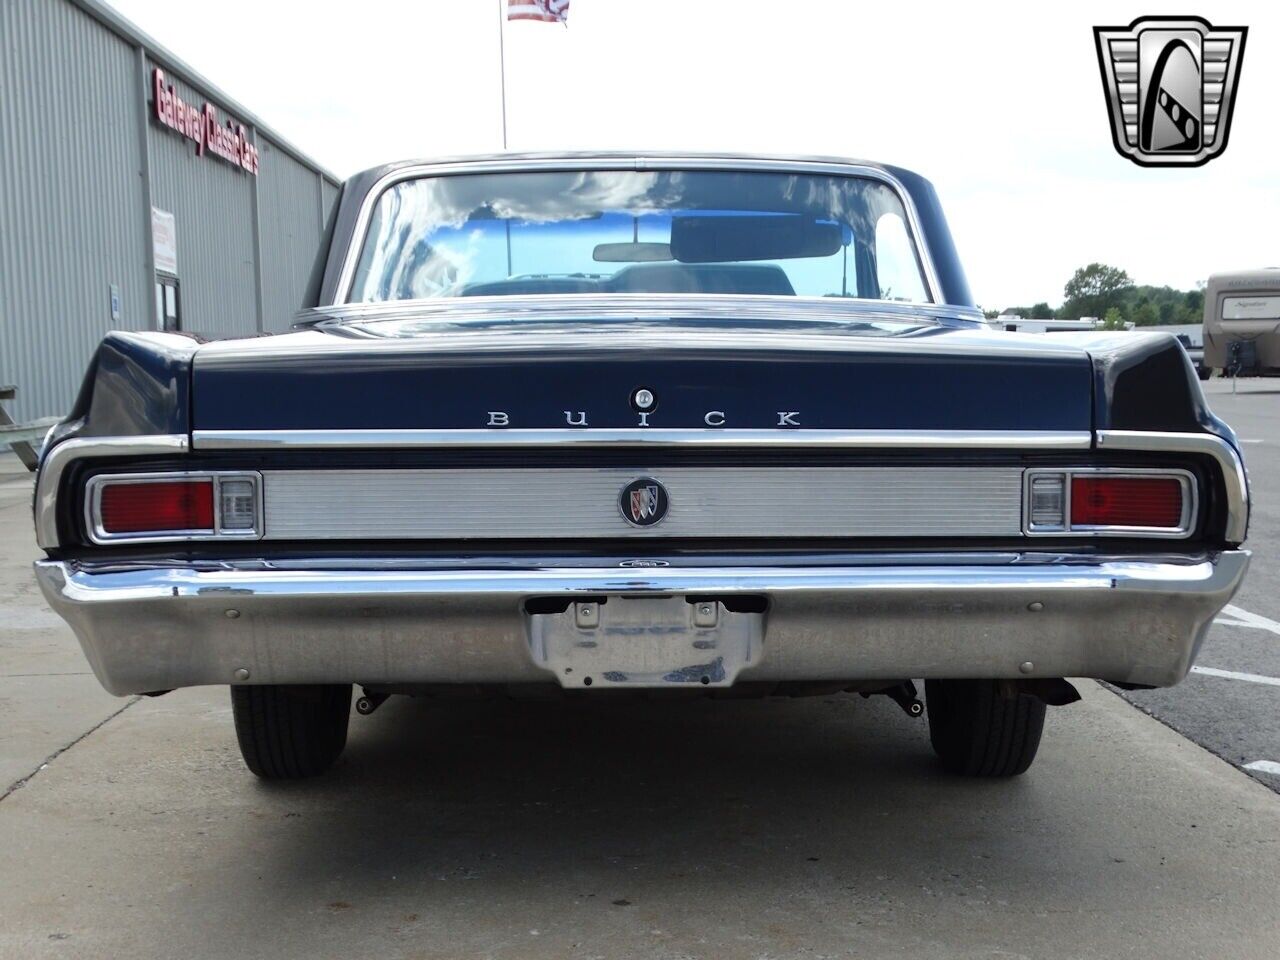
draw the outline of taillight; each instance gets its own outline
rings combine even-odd
[[[154,531],[197,531],[212,532],[214,528],[213,479],[116,483],[103,486],[100,503],[100,528],[108,534],[123,534]]]
[[[123,540],[148,541],[258,537],[262,531],[260,476],[255,473],[206,473],[189,472],[178,474],[138,474],[100,475],[91,478],[86,489],[86,517],[89,537],[96,544]]]
[[[1169,537],[1186,537],[1194,528],[1196,507],[1195,480],[1188,471],[1164,469],[1147,472],[1105,468],[1027,471],[1024,481],[1024,532],[1034,535],[1123,535]]]
[[[1094,476],[1073,476],[1071,483],[1071,526],[1108,526],[1162,528],[1176,528],[1180,526],[1183,508],[1183,484],[1178,477],[1131,477],[1098,475]]]

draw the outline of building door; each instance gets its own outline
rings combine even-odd
[[[160,321],[160,328],[165,331],[177,331],[182,329],[181,324],[179,286],[178,278],[162,275],[157,275],[155,288],[156,304],[156,314]]]

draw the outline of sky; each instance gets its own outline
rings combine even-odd
[[[1221,2],[1159,6],[1118,3],[854,3],[847,0],[679,0],[572,0],[568,27],[524,21],[504,24],[508,149],[673,149],[831,155],[899,164],[930,178],[938,189],[978,304],[991,309],[1060,301],[1074,269],[1095,260],[1124,268],[1137,283],[1190,289],[1214,272],[1280,264],[1280,4]],[[502,151],[499,0],[362,0],[358,4],[281,0],[112,0],[110,4],[312,158],[341,177],[390,160]],[[1229,145],[1221,156],[1196,169],[1142,169],[1114,151],[1091,27],[1127,24],[1137,16],[1190,12],[1220,25],[1249,27]]]

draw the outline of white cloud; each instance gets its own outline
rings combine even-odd
[[[978,301],[991,307],[1057,300],[1073,268],[1095,259],[1124,267],[1139,282],[1188,288],[1214,271],[1280,263],[1275,224],[1280,223],[1280,132],[1272,100],[1280,85],[1280,8],[1260,3],[1215,3],[1207,15],[1216,23],[1251,27],[1230,144],[1225,155],[1196,170],[1141,170],[1112,149],[1091,28],[1161,11],[1104,4],[853,4],[843,0],[790,0],[786,4],[715,0],[657,4],[644,0],[573,0],[569,27],[517,21],[506,26],[509,143],[513,149],[608,148],[730,149],[769,153],[823,153],[900,163],[930,177],[940,190]],[[500,150],[499,0],[363,0],[359,5],[225,0],[112,0],[116,8],[340,176],[392,159]]]

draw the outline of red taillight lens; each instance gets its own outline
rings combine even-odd
[[[108,483],[101,489],[100,518],[102,530],[108,534],[188,530],[212,530],[214,526],[213,484],[211,480],[176,480],[133,483]]]
[[[1140,477],[1082,476],[1071,477],[1071,525],[1075,527],[1102,526],[1176,528],[1181,524],[1183,508],[1183,484],[1175,477]]]

